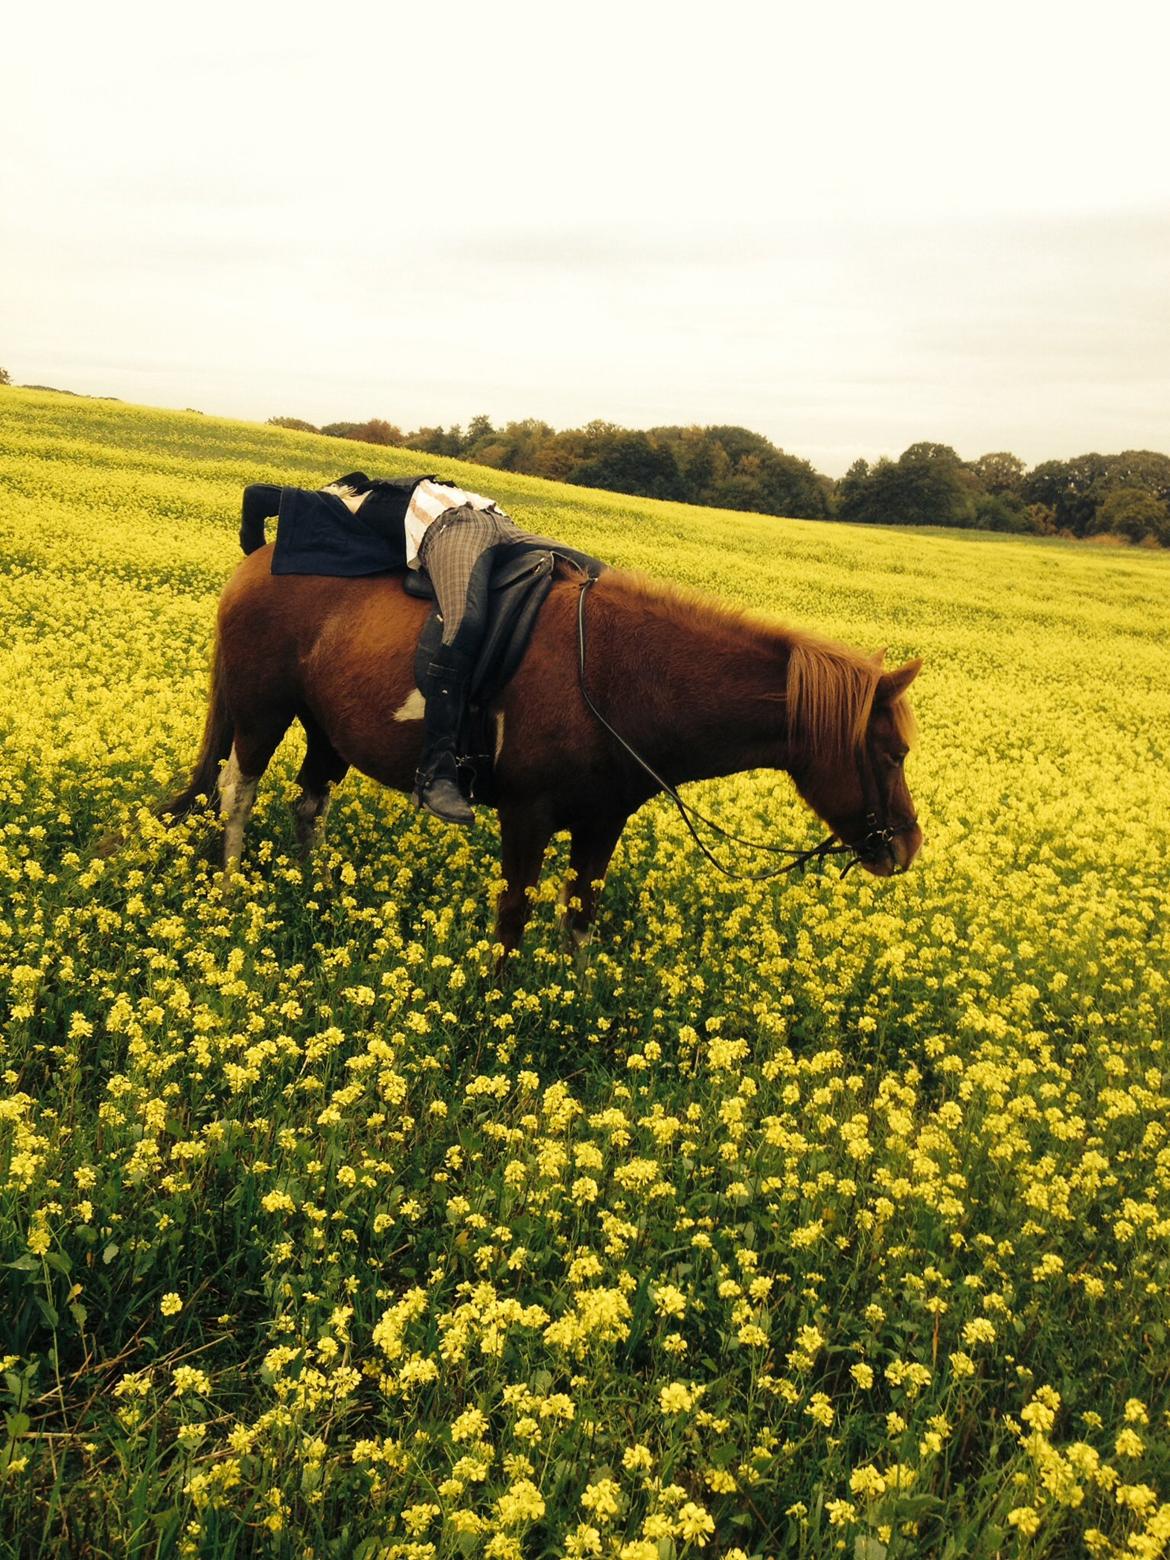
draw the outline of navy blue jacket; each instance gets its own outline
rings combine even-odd
[[[356,514],[335,494],[286,486],[254,483],[244,490],[239,543],[246,554],[265,545],[264,519],[279,516],[271,569],[273,574],[365,575],[406,568],[405,515],[415,486],[427,476],[373,482],[360,472],[337,479],[337,483],[369,494]]]

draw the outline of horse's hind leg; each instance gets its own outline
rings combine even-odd
[[[293,808],[299,851],[302,861],[308,861],[320,840],[331,800],[331,787],[342,779],[349,766],[335,750],[320,724],[305,711],[300,717],[307,739],[306,755],[296,778],[302,791]]]
[[[253,805],[261,774],[251,776],[244,774],[234,744],[231,753],[220,774],[218,783],[220,815],[224,825],[224,877],[230,877],[241,854],[245,827]]]
[[[219,777],[220,813],[225,825],[224,846],[224,877],[231,876],[242,852],[244,833],[260,780],[291,721],[291,715],[282,718],[268,712],[263,720],[245,725],[237,721],[231,753]]]

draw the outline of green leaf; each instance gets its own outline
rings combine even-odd
[[[878,1539],[868,1535],[858,1535],[855,1540],[854,1551],[854,1560],[884,1560],[888,1553],[887,1546]]]
[[[28,1415],[22,1412],[8,1414],[5,1421],[7,1433],[11,1439],[16,1439],[26,1434],[30,1427],[31,1421]]]
[[[942,1508],[942,1501],[936,1496],[925,1493],[900,1497],[894,1502],[898,1521],[916,1520],[929,1513]]]
[[[107,1265],[113,1261],[120,1249],[117,1243],[111,1242],[104,1247],[102,1255],[103,1263]]]

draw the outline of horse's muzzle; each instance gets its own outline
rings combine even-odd
[[[884,878],[901,874],[909,870],[923,843],[922,832],[916,821],[891,833],[891,837],[871,846],[865,843],[857,850],[857,864],[872,875]]]

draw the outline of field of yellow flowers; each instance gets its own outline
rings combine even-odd
[[[926,660],[913,696],[923,736],[907,767],[928,843],[907,877],[735,884],[701,866],[667,803],[644,808],[618,847],[587,964],[564,954],[557,898],[567,859],[558,843],[523,951],[498,979],[491,931],[497,864],[494,817],[459,835],[357,775],[340,788],[322,861],[302,874],[287,806],[299,753],[291,736],[260,793],[240,881],[221,889],[207,821],[165,832],[145,810],[190,765],[201,729],[215,597],[236,562],[239,489],[255,479],[316,485],[354,464],[395,475],[422,458],[266,428],[40,393],[0,390],[0,1370],[0,1554],[89,1556],[538,1557],[1148,1557],[1170,1553],[1170,940],[1170,559],[990,536],[878,531],[704,511],[491,473],[491,490],[524,526],[866,647]],[[817,830],[783,775],[758,774],[693,788],[696,802],[738,832],[809,843]],[[96,841],[121,825],[133,843],[105,859]],[[484,471],[439,460],[440,471],[479,487]]]

